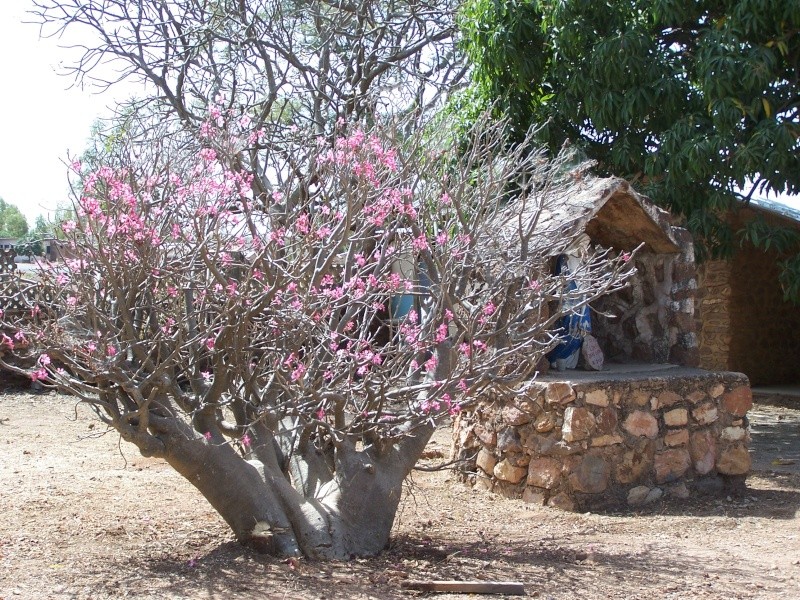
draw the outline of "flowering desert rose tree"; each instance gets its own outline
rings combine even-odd
[[[251,172],[231,168],[232,158],[260,141],[245,122],[219,108],[202,124],[201,145],[118,145],[104,166],[81,174],[75,220],[63,223],[68,260],[40,277],[56,289],[54,302],[32,308],[23,320],[6,322],[37,365],[28,374],[87,402],[102,421],[147,456],[161,457],[197,488],[227,522],[238,539],[279,555],[337,558],[378,553],[387,543],[403,485],[438,423],[484,393],[519,394],[529,386],[538,361],[557,339],[556,322],[575,301],[564,278],[550,275],[549,257],[572,241],[542,234],[539,215],[580,187],[580,178],[561,161],[549,162],[523,145],[506,148],[502,124],[481,123],[469,152],[459,153],[432,133],[402,139],[390,130],[341,127],[332,141],[299,140],[292,149],[298,159],[313,166],[313,182],[284,177],[284,186],[265,198],[254,197]],[[580,304],[623,286],[631,264],[600,251],[572,276],[580,281]]]

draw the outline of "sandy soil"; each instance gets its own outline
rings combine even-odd
[[[0,398],[0,599],[54,598],[410,598],[422,595],[400,587],[408,579],[508,580],[524,582],[527,597],[633,599],[666,598],[800,598],[800,473],[770,468],[770,461],[757,460],[760,470],[750,476],[743,496],[664,501],[643,509],[601,514],[573,514],[525,504],[461,486],[448,471],[415,473],[402,504],[391,548],[377,558],[333,564],[278,560],[256,554],[238,545],[197,491],[160,461],[143,458],[91,418],[91,413],[67,397],[54,394],[33,394],[7,387]],[[429,448],[427,465],[443,461],[449,441],[448,432],[442,431]],[[443,599],[468,597],[442,594]]]

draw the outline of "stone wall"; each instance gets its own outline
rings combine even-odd
[[[502,401],[485,400],[457,417],[454,430],[453,456],[465,461],[464,477],[469,483],[486,487],[506,496],[570,510],[649,502],[665,493],[684,498],[696,491],[721,490],[728,485],[740,485],[750,466],[746,413],[753,404],[747,377],[737,373],[713,373],[692,369],[674,369],[638,374],[578,373],[569,381],[546,378],[536,383],[526,396]]]
[[[700,361],[699,366],[704,369],[715,370],[730,370],[729,357],[732,336],[730,326],[730,289],[731,266],[728,261],[714,260],[703,263],[698,269],[698,290],[697,309],[699,357]]]
[[[800,370],[797,365],[800,354],[800,308],[784,300],[779,280],[780,262],[787,257],[773,250],[765,251],[754,248],[750,243],[743,243],[730,261],[708,261],[698,268],[699,289],[696,315],[701,368],[739,371],[746,374],[753,385],[800,384]],[[780,216],[748,208],[741,210],[731,221],[731,226],[737,230],[758,216],[774,226],[800,228],[800,224]]]
[[[764,252],[747,245],[735,255],[731,266],[730,289],[730,328],[731,338],[728,368],[746,373],[754,385],[798,384],[800,379],[800,308],[784,300],[778,277],[780,272],[779,262],[783,257],[774,252]]]
[[[624,362],[670,363],[686,366],[697,366],[699,360],[694,312],[697,284],[692,239],[686,230],[672,226],[673,236],[679,243],[682,252],[674,254],[658,254],[644,250],[636,255],[635,262],[637,273],[625,290],[601,299],[594,305],[595,310],[593,331],[610,362]]]

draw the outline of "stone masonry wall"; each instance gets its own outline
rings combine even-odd
[[[639,377],[600,374],[570,381],[556,380],[538,382],[526,396],[500,401],[485,401],[456,417],[453,439],[453,457],[466,461],[465,480],[509,497],[570,510],[627,504],[635,505],[653,501],[665,493],[684,498],[697,491],[720,491],[731,485],[741,484],[750,467],[746,413],[753,404],[747,377],[737,373],[715,373],[683,368],[681,376],[650,375]]]
[[[644,251],[638,253],[635,259],[637,274],[626,289],[601,299],[594,304],[593,330],[608,360],[614,362],[629,362],[670,363],[686,366],[698,366],[696,323],[694,314],[697,283],[691,236],[684,229],[673,227],[673,234],[681,247],[680,254],[660,254]]]
[[[713,260],[702,264],[698,269],[698,296],[696,317],[698,322],[699,366],[704,369],[715,370],[730,370],[729,359],[731,341],[730,316],[730,302],[731,290],[730,286],[731,268],[730,262],[722,260]]]
[[[800,384],[800,307],[784,300],[779,280],[781,255],[775,252],[764,252],[747,245],[735,255],[731,267],[730,290],[730,326],[731,338],[728,368],[746,373],[754,385]]]

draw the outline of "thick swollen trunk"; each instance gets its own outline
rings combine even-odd
[[[252,544],[260,550],[283,556],[304,555],[312,558],[339,559],[377,554],[386,547],[402,492],[402,484],[433,431],[423,431],[382,452],[345,449],[338,453],[335,477],[319,489],[313,497],[306,497],[296,490],[277,467],[258,460],[245,461],[229,444],[215,444],[186,436],[171,436],[165,443],[165,460],[195,486],[228,523],[239,541]]]

